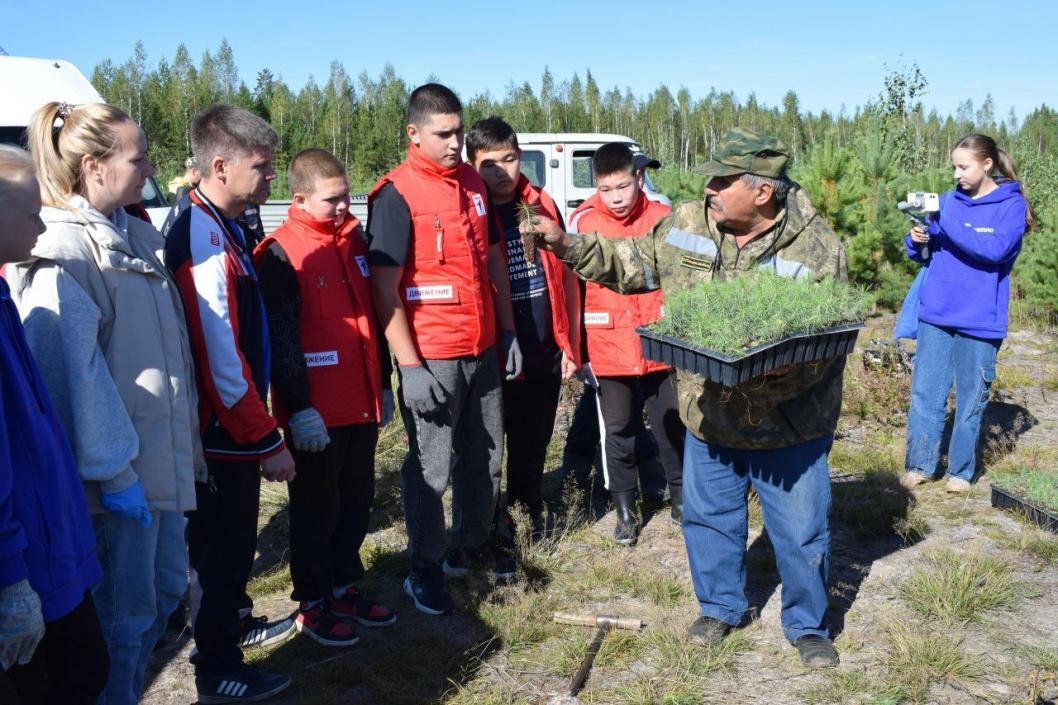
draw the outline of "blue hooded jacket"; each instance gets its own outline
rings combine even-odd
[[[84,592],[103,577],[96,556],[94,534],[82,485],[71,450],[24,337],[22,326],[5,280],[0,277],[0,588],[27,578],[41,600],[44,619],[47,623],[66,615],[83,600]]]
[[[1020,251],[1022,238],[1026,228],[1027,203],[1020,190],[1020,183],[1010,180],[999,180],[997,188],[990,193],[975,199],[958,190],[942,194],[940,212],[931,219],[929,227],[929,274],[921,285],[918,313],[919,320],[938,326],[954,329],[963,334],[983,339],[1003,339],[1007,334],[1009,291],[1009,274]],[[922,262],[921,246],[913,242],[909,233],[904,239],[909,258]]]

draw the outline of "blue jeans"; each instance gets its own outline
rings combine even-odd
[[[782,584],[782,622],[785,636],[791,642],[806,634],[829,636],[825,621],[828,604],[826,585],[829,559],[831,493],[827,457],[833,440],[831,435],[782,449],[756,450],[729,449],[702,441],[688,431],[685,446],[683,486],[683,529],[693,583],[702,614],[737,626],[749,607],[744,592],[746,579],[745,556],[748,531],[747,493],[751,484],[761,501],[765,526],[773,547]]]
[[[147,529],[141,529],[138,523],[110,513],[93,515],[98,557],[105,576],[92,592],[110,659],[110,672],[105,689],[97,701],[97,705],[136,705],[143,692],[147,660],[156,643],[166,629],[167,621],[182,597],[188,582],[188,560],[184,534],[184,515],[180,512],[152,512],[152,523]]]
[[[968,481],[973,479],[976,468],[976,453],[983,413],[987,404],[990,387],[995,378],[995,360],[1003,339],[983,339],[966,336],[951,329],[939,327],[920,321],[918,327],[918,343],[912,382],[912,399],[908,417],[907,443],[905,469],[929,477],[935,474],[939,460],[941,438],[945,426],[948,396],[954,381],[956,409],[948,452],[948,475]]]

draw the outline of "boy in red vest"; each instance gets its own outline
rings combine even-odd
[[[578,367],[580,342],[580,296],[578,278],[552,253],[541,249],[527,258],[518,228],[520,203],[529,204],[564,227],[558,208],[547,193],[531,184],[520,171],[521,153],[514,129],[499,117],[489,117],[477,122],[466,135],[467,156],[488,187],[493,207],[493,216],[503,235],[517,339],[523,355],[523,376],[503,384],[504,423],[507,445],[506,505],[509,509],[520,503],[529,514],[535,532],[543,529],[542,479],[547,450],[552,435],[562,379],[572,376]]]
[[[471,166],[462,160],[463,137],[462,106],[457,96],[446,87],[431,82],[414,90],[409,99],[406,131],[410,141],[407,159],[383,177],[369,194],[370,259],[376,310],[390,347],[399,364],[401,410],[410,448],[400,468],[411,569],[403,587],[421,612],[436,615],[451,613],[454,605],[443,584],[443,575],[463,576],[478,568],[489,568],[499,579],[509,579],[517,571],[511,557],[488,546],[499,489],[503,440],[500,364],[509,380],[521,374],[522,359],[511,312],[507,272],[498,232],[490,215],[486,186]],[[442,498],[451,476],[453,487],[452,547],[445,558],[445,519]]]
[[[344,165],[330,153],[321,149],[307,149],[296,154],[289,165],[288,182],[293,195],[286,222],[255,248],[258,274],[268,315],[272,358],[271,388],[276,418],[286,429],[299,473],[289,484],[292,598],[300,603],[295,622],[296,629],[327,646],[351,646],[359,641],[354,622],[367,627],[390,625],[397,619],[389,609],[366,598],[355,586],[365,573],[358,553],[367,533],[374,492],[374,456],[379,428],[393,417],[388,355],[380,352],[371,293],[366,241],[358,219],[349,213],[349,188]]]
[[[638,539],[638,523],[635,510],[637,480],[635,430],[645,405],[659,448],[659,454],[669,486],[674,521],[682,516],[682,461],[685,431],[678,413],[678,401],[670,366],[644,359],[635,328],[656,321],[661,315],[662,297],[660,291],[625,296],[589,281],[586,285],[583,316],[590,369],[597,382],[597,400],[602,430],[604,479],[616,507],[615,541],[622,545],[634,545]],[[573,232],[596,232],[609,237],[631,237],[647,232],[671,210],[669,206],[645,198],[642,171],[635,168],[634,155],[626,143],[610,143],[598,148],[592,161],[598,191],[575,210],[570,220]]]

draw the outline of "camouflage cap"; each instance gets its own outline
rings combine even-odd
[[[712,159],[694,168],[694,172],[711,177],[721,177],[746,173],[773,178],[785,177],[788,158],[786,147],[776,139],[747,130],[736,128],[725,133]]]

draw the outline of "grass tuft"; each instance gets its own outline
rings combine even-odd
[[[922,614],[948,622],[975,621],[985,612],[991,609],[1013,606],[1019,595],[1018,586],[1013,577],[1011,565],[1007,561],[986,555],[959,552],[944,549],[925,554],[923,567],[916,569],[900,589],[900,594],[914,609]]]
[[[983,668],[977,659],[969,655],[962,649],[960,641],[949,635],[921,625],[912,626],[907,623],[893,623],[888,629],[885,636],[887,651],[885,662],[887,680],[895,692],[900,694],[899,702],[924,703],[928,701],[930,684],[946,680],[977,680],[983,673]]]

